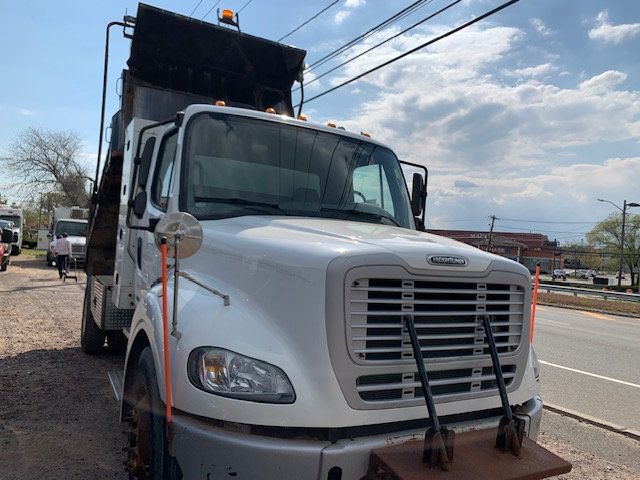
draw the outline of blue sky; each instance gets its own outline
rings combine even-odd
[[[435,228],[486,229],[488,214],[504,218],[496,223],[498,230],[543,231],[564,242],[577,239],[596,222],[612,212],[613,207],[594,201],[601,196],[620,204],[623,200],[640,201],[640,1],[523,0],[493,17],[413,55],[362,80],[308,104],[305,111],[316,122],[334,121],[356,131],[365,130],[391,146],[403,158],[429,166],[428,226]],[[14,135],[28,126],[77,131],[85,141],[85,160],[90,168],[94,165],[97,146],[105,24],[126,13],[135,14],[136,1],[16,1],[0,0],[0,63],[0,157],[4,156]],[[343,0],[285,41],[307,50],[309,64],[412,2],[408,1]],[[307,87],[308,97],[423,42],[501,3],[494,0],[465,0],[443,14]],[[331,2],[253,0],[241,14],[243,31],[275,40]],[[410,16],[344,53],[343,61],[449,3],[443,0],[433,0]],[[116,80],[128,54],[128,41],[114,34],[111,53],[108,116],[117,109]],[[189,15],[199,0],[150,1],[151,4]],[[200,19],[214,3],[204,0],[193,15]],[[237,10],[247,0],[228,0],[219,5]],[[307,81],[323,71],[324,67],[308,74]],[[0,188],[9,182],[6,174],[0,177]],[[550,225],[531,222],[540,220],[558,222]],[[214,21],[214,11],[206,19]]]

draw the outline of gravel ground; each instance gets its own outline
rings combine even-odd
[[[0,399],[0,477],[4,479],[87,479],[126,478],[122,463],[125,457],[120,448],[125,444],[122,429],[117,421],[118,408],[107,379],[107,370],[121,370],[122,357],[105,355],[94,358],[83,354],[79,346],[80,325],[84,283],[84,276],[80,273],[78,282],[61,283],[55,269],[46,267],[43,257],[13,256],[8,272],[0,274]],[[559,477],[565,480],[599,479],[606,480],[637,480],[640,476],[640,443],[545,411],[539,443],[575,464],[570,474]]]
[[[121,448],[125,443],[118,420],[118,407],[107,380],[106,371],[121,369],[122,357],[111,356],[89,357],[80,350],[79,341],[85,275],[79,274],[77,285],[73,280],[59,281],[56,268],[47,267],[43,257],[12,257],[8,271],[0,274],[0,399],[0,477],[4,479],[90,479],[125,478]]]

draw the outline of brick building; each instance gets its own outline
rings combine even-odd
[[[536,264],[540,263],[542,273],[551,273],[554,268],[564,268],[564,257],[557,243],[542,234],[534,233],[494,232],[490,252],[509,258],[526,266],[530,271],[534,271]],[[438,230],[431,229],[427,232],[446,237],[466,243],[482,250],[487,250],[489,233],[485,231]]]

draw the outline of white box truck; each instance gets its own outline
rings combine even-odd
[[[496,427],[502,414],[499,391],[483,321],[489,318],[510,404],[530,440],[537,437],[542,410],[538,363],[529,341],[531,292],[529,271],[518,263],[418,229],[426,197],[424,175],[413,176],[411,196],[393,149],[367,136],[294,118],[290,89],[303,65],[304,51],[140,4],[136,18],[118,22],[133,39],[120,110],[113,118],[111,143],[91,207],[86,268],[87,276],[81,344],[87,354],[126,347],[121,418],[129,427],[129,470],[137,478],[339,479],[354,480],[366,477],[373,450],[422,438],[428,422],[419,370],[426,366],[439,419],[458,432]],[[202,247],[191,257],[180,261],[180,285],[175,291],[175,259],[170,264],[167,315],[175,320],[166,344],[163,336],[162,260],[153,234],[160,220],[175,212],[189,212],[202,232]],[[405,323],[407,316],[414,322],[419,350],[426,363],[417,362]],[[165,410],[170,372],[172,431],[167,436]]]
[[[13,231],[18,236],[14,235],[14,240],[11,244],[11,255],[19,255],[22,250],[23,226],[23,212],[21,208],[16,208],[5,206],[0,206],[0,220],[3,220],[13,222]]]

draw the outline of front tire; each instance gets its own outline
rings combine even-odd
[[[18,256],[16,255],[20,255],[21,251],[21,247],[20,247],[16,245],[12,245],[11,250],[11,255]]]
[[[83,313],[81,335],[81,346],[83,351],[88,354],[94,354],[102,352],[105,341],[105,332],[100,329],[94,321],[90,306],[91,290],[90,286],[86,286]]]
[[[157,383],[156,371],[151,348],[146,346],[141,353],[137,365],[133,371],[133,377],[127,401],[131,407],[129,441],[129,448],[130,456],[128,464],[131,479],[163,480],[168,478],[168,451],[165,432],[166,424],[164,413],[164,404],[161,399]]]

